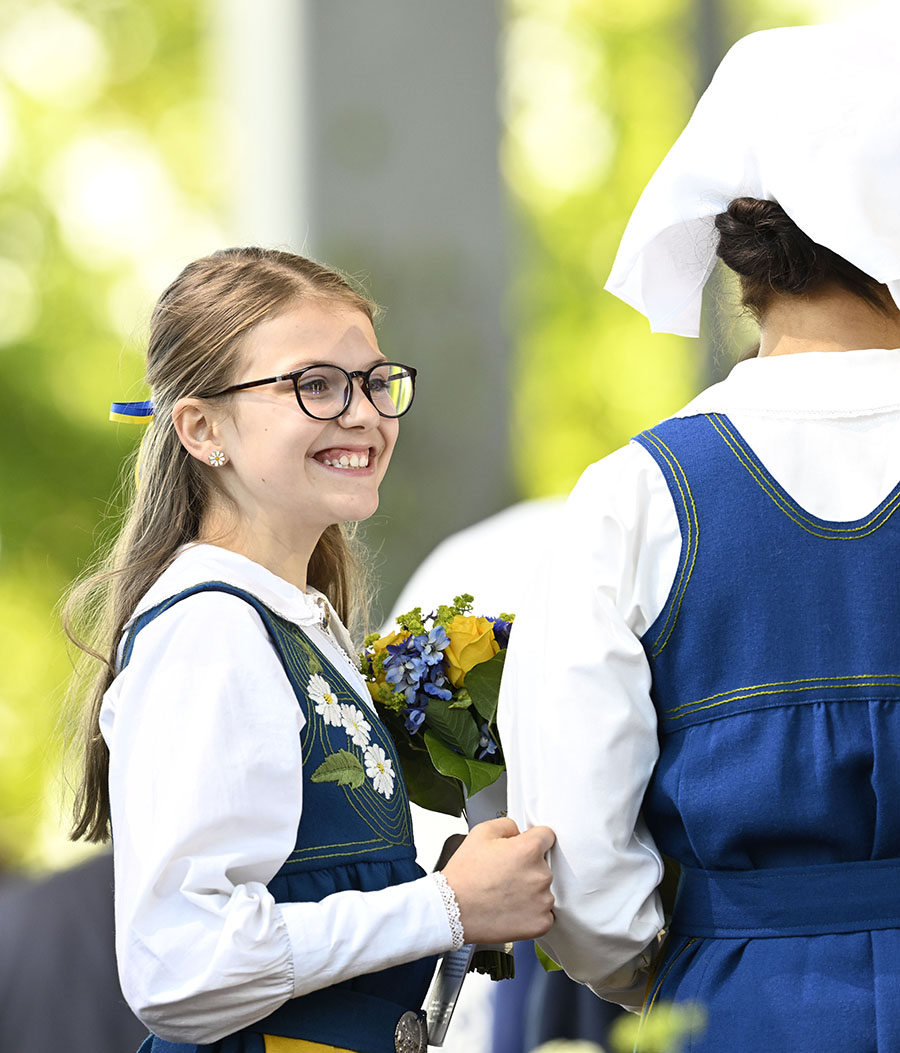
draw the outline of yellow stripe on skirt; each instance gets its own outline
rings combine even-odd
[[[264,1035],[265,1049],[266,1053],[356,1053],[354,1051],[332,1045],[278,1036]]]

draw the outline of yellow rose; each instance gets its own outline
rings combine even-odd
[[[372,647],[376,655],[384,653],[389,645],[396,645],[403,642],[409,635],[405,630],[402,630],[393,632],[374,641]]]
[[[451,642],[444,652],[449,678],[455,688],[463,684],[465,675],[471,668],[489,659],[501,649],[494,638],[492,624],[487,618],[462,615],[457,615],[445,629]]]

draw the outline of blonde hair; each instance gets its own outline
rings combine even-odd
[[[245,336],[262,321],[273,317],[299,302],[312,300],[336,302],[361,310],[374,323],[378,309],[337,271],[291,253],[257,248],[226,249],[190,263],[161,296],[152,314],[146,360],[155,418],[140,448],[140,485],[132,483],[124,523],[110,551],[87,576],[73,587],[65,604],[63,621],[67,635],[84,653],[90,667],[87,678],[74,678],[70,695],[83,706],[83,775],[76,795],[71,838],[105,842],[109,838],[108,749],[99,730],[99,714],[103,696],[115,676],[116,651],[124,627],[142,597],[182,545],[196,540],[213,491],[212,473],[190,456],[181,444],[171,418],[176,401],[186,396],[222,391],[236,381]],[[325,531],[310,559],[307,582],[327,595],[344,622],[367,598],[367,574],[351,529],[336,524]]]

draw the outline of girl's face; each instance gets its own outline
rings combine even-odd
[[[245,389],[230,396],[230,414],[217,424],[217,434],[228,461],[216,477],[238,508],[242,536],[309,555],[328,525],[365,519],[378,508],[378,487],[388,466],[398,433],[398,420],[381,417],[354,378],[350,407],[336,420],[323,421],[312,418],[299,407],[291,380]],[[248,336],[235,384],[287,373],[309,365],[334,364],[349,372],[367,369],[383,360],[370,320],[359,310],[339,303],[313,302],[299,305],[259,324]],[[342,457],[350,466],[340,467]]]

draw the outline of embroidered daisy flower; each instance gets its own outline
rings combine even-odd
[[[388,799],[392,796],[394,784],[394,772],[391,761],[380,746],[373,744],[366,749],[364,759],[367,774],[373,781],[374,789]]]
[[[343,726],[354,745],[364,749],[369,745],[371,726],[360,709],[354,705],[344,703],[341,707],[341,719]]]
[[[341,705],[328,682],[320,674],[313,674],[310,679],[307,692],[315,704],[316,712],[324,718],[325,724],[338,727],[342,726],[341,711]]]

